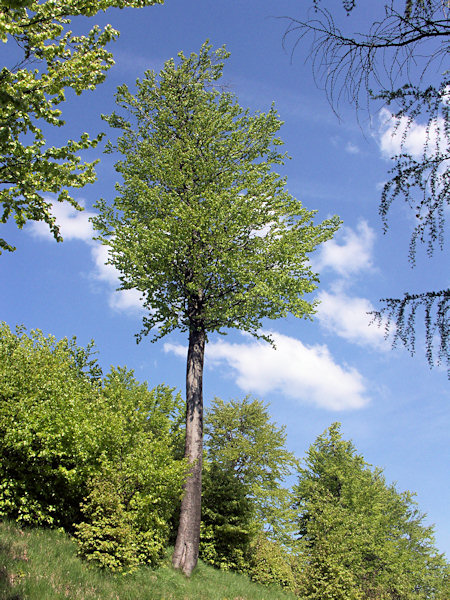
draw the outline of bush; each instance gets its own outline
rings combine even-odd
[[[295,593],[297,586],[296,581],[295,562],[294,557],[289,550],[284,547],[277,541],[270,540],[264,532],[261,532],[253,541],[251,545],[251,551],[248,571],[249,575],[253,581],[266,585],[277,585]]]
[[[130,519],[113,477],[109,480],[101,477],[92,482],[92,488],[90,493],[83,505],[83,511],[86,521],[76,525],[76,534],[79,544],[79,554],[97,566],[114,571],[124,569],[133,570],[139,563],[136,551],[135,538]]]
[[[89,361],[90,350],[77,347],[75,341],[62,340],[58,342],[52,336],[46,337],[39,331],[33,331],[28,337],[20,327],[14,335],[6,324],[0,324],[0,517],[10,517],[21,523],[70,527],[79,517],[79,504],[86,492],[86,482],[96,469],[96,464],[101,453],[101,420],[98,416],[100,389],[95,361]]]
[[[163,384],[151,391],[134,379],[132,372],[124,368],[113,369],[101,382],[99,367],[91,358],[91,345],[86,349],[78,347],[75,340],[56,341],[52,336],[46,337],[38,330],[28,335],[20,328],[14,335],[4,323],[0,328],[0,517],[12,518],[23,524],[61,526],[71,532],[76,529],[82,555],[96,564],[113,569],[131,569],[138,563],[156,564],[168,542],[169,523],[178,506],[185,470],[184,460],[179,457],[185,431],[180,425],[184,418],[183,401]]]
[[[175,460],[171,454],[170,444],[166,440],[156,439],[150,431],[135,437],[133,444],[128,445],[128,454],[121,457],[120,461],[109,462],[105,460],[100,473],[90,481],[90,491],[82,505],[84,521],[76,526],[76,536],[79,546],[79,555],[100,567],[131,572],[140,564],[157,565],[163,557],[169,542],[170,529],[169,524],[181,495],[185,466],[183,461]]]

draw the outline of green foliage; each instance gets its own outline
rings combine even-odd
[[[182,429],[179,425],[183,417],[181,397],[165,386],[160,386],[149,392],[146,386],[138,383],[129,371],[120,368],[111,372],[104,380],[103,393],[105,399],[104,450],[98,474],[88,483],[89,492],[82,506],[82,522],[76,526],[80,555],[99,566],[115,570],[133,570],[139,564],[157,564],[162,557],[168,544],[170,529],[169,523],[178,505],[186,464],[179,458]]]
[[[285,427],[278,427],[271,419],[267,406],[261,401],[248,396],[241,400],[233,400],[225,402],[219,398],[214,399],[206,413],[205,424],[207,458],[216,469],[233,476],[236,481],[240,483],[253,508],[255,520],[259,523],[260,527],[264,526],[272,536],[282,539],[285,544],[289,537],[289,523],[293,514],[287,509],[291,498],[281,483],[298,465],[298,461],[292,453],[286,450],[286,438]]]
[[[64,123],[58,106],[65,101],[66,90],[72,90],[77,94],[93,89],[104,80],[106,72],[114,62],[111,54],[104,47],[119,34],[109,24],[102,30],[96,25],[85,35],[77,35],[67,29],[72,17],[92,16],[111,7],[139,7],[163,2],[161,0],[101,0],[81,2],[75,0],[32,1],[2,1],[0,5],[0,43],[15,44],[18,55],[13,67],[4,66],[0,72],[0,157],[0,204],[3,208],[0,220],[4,224],[12,215],[20,229],[29,220],[44,221],[58,241],[62,240],[58,227],[50,211],[51,203],[43,194],[56,193],[58,201],[67,201],[79,210],[83,209],[68,193],[67,187],[81,187],[95,180],[94,163],[81,163],[78,152],[96,146],[101,136],[92,139],[84,132],[79,141],[70,140],[62,147],[47,146],[44,131],[45,126],[61,127]],[[6,240],[0,238],[0,249],[15,250]]]
[[[97,364],[91,360],[89,350],[77,347],[75,341],[58,341],[35,330],[28,336],[20,328],[15,336],[4,323],[0,328],[0,516],[13,518],[22,524],[60,526],[70,531],[79,523],[80,553],[105,567],[130,569],[139,563],[156,564],[168,542],[169,522],[180,498],[185,466],[180,456],[183,433],[180,423],[183,418],[183,401],[171,389],[161,385],[151,391],[134,379],[133,373],[123,368],[114,369],[100,382]]]
[[[202,516],[200,540],[200,556],[206,562],[224,570],[247,571],[250,557],[250,544],[258,528],[255,522],[253,505],[247,494],[248,489],[235,475],[232,470],[228,470],[214,463],[204,465],[202,504]]]
[[[76,535],[79,545],[78,554],[95,565],[112,571],[121,570],[131,571],[138,566],[139,562],[136,552],[135,536],[133,530],[130,516],[123,502],[123,490],[119,487],[121,482],[119,477],[110,474],[110,479],[100,478],[91,483],[91,491],[83,506],[83,511],[86,521],[76,525]]]
[[[90,374],[82,372],[83,363],[89,362],[88,352],[65,339],[58,342],[52,336],[46,337],[39,331],[32,331],[29,337],[19,328],[15,336],[5,324],[0,324],[0,516],[10,516],[22,523],[43,524],[69,527],[79,517],[79,504],[84,494],[86,481],[96,468],[96,463],[101,451],[99,441],[101,426],[98,411],[99,385],[90,375],[98,373],[94,365],[90,365]]]
[[[110,261],[121,273],[122,289],[137,288],[149,313],[144,317],[142,336],[157,326],[156,339],[177,328],[186,331],[193,327],[209,332],[238,328],[259,336],[262,318],[279,318],[291,313],[299,317],[312,314],[315,305],[302,297],[316,288],[317,279],[308,262],[308,255],[320,243],[332,237],[339,224],[337,217],[313,226],[313,212],[307,210],[285,190],[285,180],[272,171],[272,166],[282,164],[287,156],[279,152],[280,140],[275,136],[282,124],[273,106],[267,113],[252,114],[240,107],[232,94],[216,91],[225,60],[229,55],[224,48],[214,51],[205,43],[198,54],[179,55],[179,64],[169,59],[159,75],[147,70],[143,79],[137,81],[137,91],[134,96],[125,85],[119,87],[115,100],[126,116],[114,113],[105,117],[107,123],[123,132],[115,145],[109,145],[109,152],[118,151],[123,157],[115,166],[123,179],[112,207],[102,201],[97,204],[100,215],[92,220],[102,242],[109,247]]]
[[[202,389],[204,349],[209,334],[232,328],[245,330],[255,336],[270,340],[261,330],[263,318],[277,319],[290,313],[297,317],[311,316],[316,303],[303,297],[316,289],[318,280],[309,263],[309,255],[318,244],[331,238],[340,224],[336,216],[318,225],[313,224],[314,212],[307,210],[286,191],[284,179],[272,171],[273,166],[283,164],[285,157],[278,149],[282,142],[276,136],[281,124],[274,108],[254,116],[242,108],[231,94],[217,91],[217,87],[228,52],[223,48],[214,51],[206,42],[197,54],[179,54],[179,65],[171,58],[159,74],[149,70],[137,84],[137,92],[134,96],[125,85],[118,87],[116,101],[126,116],[114,113],[104,119],[113,127],[122,131],[115,145],[109,144],[108,151],[118,151],[123,158],[114,165],[124,182],[115,186],[119,194],[111,207],[102,199],[96,206],[100,213],[92,221],[103,244],[109,246],[109,261],[121,274],[121,289],[138,289],[147,310],[138,340],[153,330],[153,341],[178,328],[189,333],[186,387],[186,456],[191,466],[180,511],[180,523],[174,554],[174,565],[189,575],[197,563],[200,525],[203,400]]]
[[[282,486],[283,480],[297,464],[296,459],[285,447],[286,435],[283,427],[279,428],[272,422],[266,405],[258,400],[247,397],[240,401],[234,400],[227,402],[215,397],[206,413],[205,424],[207,461],[204,473],[200,554],[204,560],[221,568],[229,568],[247,572],[253,577],[253,568],[256,564],[252,553],[263,551],[263,538],[270,545],[269,538],[281,540],[285,543],[292,542],[290,527],[293,521],[289,491]],[[271,576],[267,567],[264,576],[256,569],[256,577],[276,580],[279,563],[275,559],[274,570]],[[274,544],[274,548],[281,548],[280,544]],[[253,545],[256,536],[259,541]]]
[[[295,592],[297,588],[295,556],[284,546],[277,541],[270,539],[264,532],[260,532],[252,541],[250,551],[250,557],[248,569],[248,573],[253,581],[266,585],[277,585],[289,591]]]
[[[312,600],[363,600],[373,598],[386,600],[405,599],[446,598],[448,593],[448,566],[435,549],[431,527],[426,527],[410,492],[400,493],[392,486],[387,486],[380,469],[373,469],[357,454],[352,443],[341,439],[339,424],[335,423],[310,446],[295,491],[297,503],[299,532],[302,546],[298,583],[300,596]]]

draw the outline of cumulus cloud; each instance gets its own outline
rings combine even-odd
[[[364,346],[368,346],[380,350],[385,350],[389,347],[384,337],[384,328],[374,324],[370,325],[372,318],[368,313],[374,310],[372,303],[367,298],[355,297],[351,297],[342,292],[334,293],[330,293],[323,291],[319,295],[320,304],[316,316],[322,326],[329,331],[351,342]]]
[[[346,278],[373,267],[372,260],[372,255],[375,238],[375,234],[373,230],[366,221],[362,220],[357,225],[356,231],[349,227],[342,227],[336,237],[324,243],[321,248],[317,257],[313,257],[313,268],[319,272],[324,269],[329,269],[333,270],[342,277]]]
[[[111,285],[117,286],[119,282],[119,272],[112,264],[107,264],[108,258],[108,247],[101,244],[96,244],[92,249],[92,256],[95,266],[94,276],[97,280],[105,282]]]
[[[414,159],[420,159],[423,155],[426,144],[431,154],[439,146],[447,143],[443,133],[445,124],[442,118],[433,121],[429,129],[426,126],[414,121],[409,124],[406,116],[398,120],[388,109],[384,108],[380,111],[379,122],[379,128],[376,135],[381,152],[384,157],[389,158],[404,151],[410,154]]]
[[[92,242],[93,232],[92,225],[88,219],[96,214],[87,210],[81,211],[75,210],[72,205],[66,202],[62,203],[58,202],[53,202],[51,212],[60,228],[60,232],[64,240],[81,240],[88,243]],[[44,239],[53,240],[53,234],[51,233],[47,224],[41,221],[35,221],[29,224],[29,229],[32,235]]]
[[[278,392],[301,402],[312,404],[328,410],[345,410],[361,408],[368,403],[367,387],[363,377],[355,368],[337,365],[326,345],[317,345],[309,346],[292,337],[272,332],[277,349],[262,341],[253,341],[246,343],[230,343],[222,341],[208,344],[206,349],[207,365],[217,367],[225,364],[227,371],[233,374],[236,384],[247,393],[266,394],[272,392]],[[182,358],[186,358],[186,349],[183,345],[166,343],[163,349]]]
[[[145,312],[142,302],[142,296],[140,291],[136,289],[130,289],[126,290],[117,290],[109,294],[108,303],[111,308],[115,310],[140,314]]]
[[[133,312],[140,312],[144,311],[141,299],[141,294],[137,289],[123,290],[117,290],[120,283],[119,276],[119,272],[112,264],[107,264],[108,258],[108,247],[100,244],[96,244],[91,248],[91,253],[95,267],[92,273],[92,278],[105,283],[109,287],[108,299],[108,303],[111,308],[118,311]]]

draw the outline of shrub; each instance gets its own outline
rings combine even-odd
[[[99,370],[94,361],[89,361],[90,349],[77,348],[75,340],[64,339],[58,342],[53,336],[45,337],[38,329],[27,336],[20,327],[14,335],[6,324],[0,324],[0,517],[10,517],[24,524],[33,524],[70,527],[79,517],[79,504],[85,493],[87,480],[94,473],[101,450],[99,431],[102,422],[98,417],[100,387],[98,381]]]
[[[86,349],[78,347],[75,340],[56,341],[52,336],[46,337],[38,330],[27,335],[20,327],[14,335],[4,323],[0,328],[0,517],[10,517],[23,524],[61,526],[71,532],[76,529],[82,555],[93,563],[112,569],[131,569],[139,563],[157,564],[168,541],[169,523],[177,508],[185,471],[184,460],[179,457],[184,434],[180,424],[184,418],[182,398],[163,384],[149,392],[146,384],[137,383],[132,372],[124,368],[114,369],[101,381],[99,368],[91,356],[91,345]]]
[[[92,488],[82,507],[86,521],[76,525],[76,534],[79,544],[79,554],[97,566],[111,570],[126,569],[131,570],[138,565],[139,561],[137,556],[132,526],[130,518],[117,487],[117,483],[112,476],[109,480],[105,478],[97,478],[92,484]]]
[[[295,592],[297,587],[296,581],[295,562],[294,557],[289,550],[282,546],[279,542],[269,539],[265,533],[261,532],[253,541],[251,545],[251,551],[248,572],[252,580],[265,585],[278,585],[290,591]]]

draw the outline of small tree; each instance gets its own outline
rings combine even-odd
[[[205,344],[209,334],[233,327],[269,340],[261,331],[262,319],[283,317],[290,313],[300,318],[314,313],[315,302],[304,299],[304,295],[313,291],[318,280],[308,263],[308,255],[321,242],[329,239],[338,227],[338,218],[332,218],[319,225],[313,225],[313,212],[307,210],[285,190],[285,180],[271,171],[273,164],[283,164],[286,155],[279,153],[280,140],[275,137],[281,123],[274,108],[252,116],[240,107],[230,93],[220,93],[216,87],[228,54],[224,48],[214,51],[206,42],[198,54],[179,55],[179,65],[171,58],[158,76],[152,71],[147,71],[143,80],[137,80],[137,92],[134,97],[125,85],[118,88],[117,104],[126,111],[127,117],[113,114],[105,118],[110,125],[123,131],[116,144],[109,147],[124,156],[115,166],[124,183],[116,185],[119,194],[111,208],[102,200],[97,204],[100,214],[93,221],[103,243],[110,247],[110,261],[121,273],[122,289],[136,288],[141,292],[144,305],[148,310],[138,340],[156,328],[155,340],[178,328],[189,335],[186,382],[186,453],[190,466],[181,508],[180,522],[173,560],[174,565],[189,575],[197,563],[200,524],[203,421],[202,380]]]
[[[164,0],[50,0],[1,0],[0,5],[0,41],[13,46],[9,68],[6,64],[0,71],[0,209],[0,223],[6,223],[12,215],[20,229],[28,220],[45,221],[57,241],[62,241],[58,226],[51,212],[51,203],[41,194],[56,193],[59,201],[67,201],[79,211],[83,208],[68,194],[67,187],[81,187],[95,180],[94,163],[82,163],[77,153],[98,143],[100,136],[91,140],[85,132],[79,141],[68,140],[66,145],[59,147],[46,147],[44,128],[64,125],[59,106],[64,102],[66,90],[72,90],[78,95],[84,91],[93,89],[104,80],[106,72],[114,63],[111,53],[105,49],[106,44],[119,35],[109,24],[103,31],[96,25],[86,35],[76,35],[66,28],[73,17],[92,16],[111,7],[140,7],[161,2]],[[0,237],[0,251],[16,249]]]
[[[285,544],[289,544],[290,534],[289,528],[290,514],[288,508],[290,501],[289,492],[283,485],[283,481],[298,465],[298,461],[293,454],[286,449],[286,435],[284,427],[279,427],[272,421],[267,406],[261,401],[247,396],[242,401],[233,400],[226,402],[216,397],[206,414],[205,425],[207,457],[211,465],[239,482],[244,489],[253,509],[254,518],[259,525],[259,529],[263,527],[270,536],[280,540]]]
[[[284,427],[278,427],[271,418],[267,406],[260,400],[247,397],[243,399],[226,402],[216,397],[206,412],[205,423],[205,444],[207,461],[202,510],[202,532],[200,546],[201,558],[219,567],[247,571],[251,577],[268,582],[277,580],[276,572],[293,545],[294,527],[294,513],[291,508],[292,498],[289,490],[283,485],[283,481],[298,465],[298,460],[286,448],[286,435]],[[286,563],[285,570],[290,572],[290,564]],[[269,559],[272,554],[275,560],[272,564]]]
[[[295,491],[298,514],[299,535],[303,545],[301,562],[304,566],[298,581],[300,596],[306,600],[361,600],[380,598],[388,600],[405,599],[443,599],[448,597],[448,565],[435,548],[432,528],[423,524],[424,516],[419,512],[410,492],[399,493],[393,485],[387,485],[380,469],[372,469],[356,451],[351,442],[342,440],[339,423],[335,423],[316,440],[307,453],[304,466],[300,471],[298,484]]]

